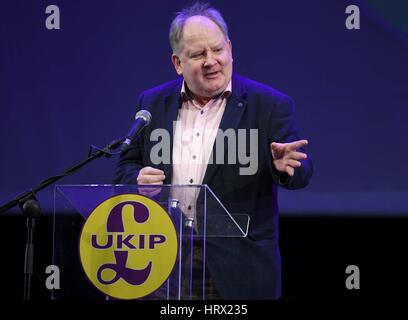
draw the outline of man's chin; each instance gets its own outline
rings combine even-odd
[[[208,88],[205,92],[206,92],[206,96],[210,97],[212,98],[217,96],[223,92],[226,88],[226,85],[216,85],[218,86],[213,86]]]
[[[223,90],[212,90],[210,91],[211,90],[207,91],[202,95],[204,96],[212,99],[213,98],[217,97],[218,96],[222,93]]]

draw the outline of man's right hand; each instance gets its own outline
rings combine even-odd
[[[165,179],[164,171],[150,167],[145,167],[141,169],[137,178],[137,183],[140,184],[162,184]]]
[[[165,179],[165,175],[163,171],[161,170],[150,167],[143,167],[139,172],[139,174],[136,180],[137,180],[137,184],[154,185],[161,185]],[[139,192],[143,195],[150,197],[152,197],[160,193],[161,189],[162,188],[139,188]]]

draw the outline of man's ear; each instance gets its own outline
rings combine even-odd
[[[178,75],[182,75],[182,70],[181,61],[179,57],[175,54],[173,53],[171,57],[172,62]]]

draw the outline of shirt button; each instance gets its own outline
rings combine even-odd
[[[242,101],[241,103],[240,101],[238,104],[238,107],[242,107],[243,105]]]
[[[197,137],[201,135],[200,134],[198,131],[196,134]]]
[[[196,158],[196,156],[194,154],[192,158],[195,160]]]
[[[190,209],[191,211],[191,205],[190,205],[187,207],[189,211]]]
[[[193,179],[190,179],[190,183],[193,183]]]
[[[199,112],[202,114],[205,112],[203,111]]]

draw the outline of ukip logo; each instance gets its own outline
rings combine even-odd
[[[174,224],[165,210],[158,204],[149,198],[140,195],[128,194],[123,194],[108,199],[95,208],[86,221],[82,230],[80,240],[80,258],[85,273],[94,286],[107,295],[119,299],[135,299],[143,297],[153,292],[162,286],[169,276],[176,262],[178,247],[177,236]]]

